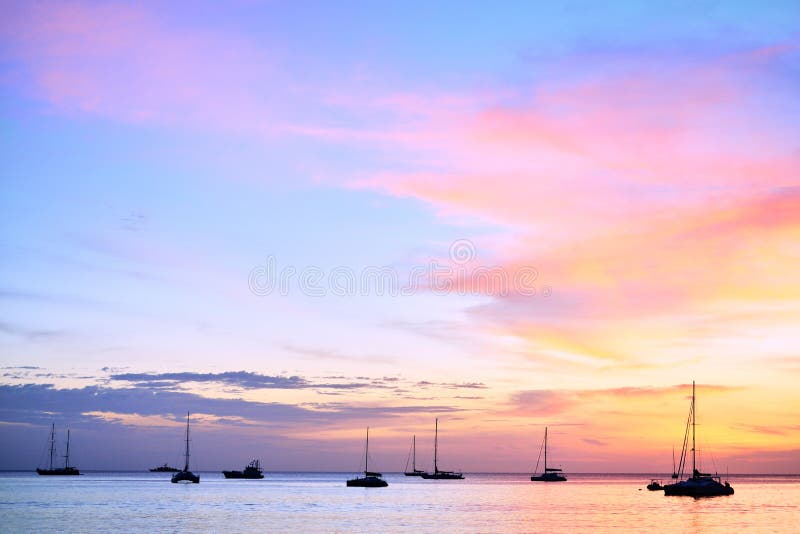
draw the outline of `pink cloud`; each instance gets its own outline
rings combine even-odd
[[[153,13],[136,4],[122,3],[39,2],[23,4],[11,12],[0,33],[12,60],[22,63],[18,80],[33,94],[61,112],[85,113],[129,122],[186,125],[204,124],[224,129],[259,131],[269,124],[271,111],[267,88],[272,86],[274,60],[237,35],[186,28],[175,25],[169,26]]]
[[[785,123],[759,106],[772,97],[754,82],[771,60],[794,50],[791,46],[686,66],[666,65],[659,71],[648,67],[623,75],[610,74],[588,79],[541,81],[510,103],[494,104],[488,94],[482,110],[459,109],[457,113],[434,113],[416,137],[406,130],[397,148],[418,152],[417,170],[406,172],[387,171],[353,181],[349,186],[427,202],[444,218],[472,217],[506,225],[517,237],[497,259],[511,275],[524,267],[536,267],[540,282],[553,285],[553,298],[547,301],[510,295],[473,309],[473,318],[493,333],[509,334],[542,349],[617,361],[632,357],[632,350],[646,350],[645,339],[682,339],[698,316],[729,300],[758,302],[773,299],[800,299],[800,287],[787,282],[787,266],[795,260],[800,214],[796,189],[800,172],[800,147]],[[452,286],[455,291],[482,289],[480,281],[465,279]]]
[[[654,401],[678,399],[684,400],[687,393],[691,391],[691,384],[680,384],[662,387],[624,387],[588,390],[534,390],[522,391],[512,394],[510,401],[513,407],[510,412],[504,411],[503,414],[513,414],[517,416],[529,416],[546,417],[558,415],[576,408],[583,410],[589,409],[600,400],[630,400],[634,399]],[[735,392],[742,388],[719,385],[707,384],[697,385],[706,394],[726,393]]]

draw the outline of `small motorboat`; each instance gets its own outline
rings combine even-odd
[[[150,468],[149,471],[152,472],[172,472],[172,473],[181,471],[180,470],[180,469],[173,467],[172,467],[165,463],[165,464],[162,465],[154,468]]]

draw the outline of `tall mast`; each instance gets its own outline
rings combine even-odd
[[[53,422],[51,427],[50,446],[50,462],[49,469],[52,470],[53,468],[53,461],[55,449],[54,430],[54,424]]]
[[[544,447],[544,466],[545,474],[547,471],[547,437],[548,429],[546,426],[545,430]]]
[[[435,423],[435,451],[434,460],[435,472],[438,472],[438,465],[437,461],[438,457],[438,418],[436,418]]]
[[[697,470],[696,458],[697,454],[696,448],[694,437],[695,439],[695,434],[694,427],[696,418],[697,420],[697,415],[695,412],[694,387],[694,380],[692,380],[692,476],[693,478]]]
[[[65,469],[69,467],[69,453],[70,435],[70,431],[68,428],[67,433],[67,442],[66,446],[65,463]]]
[[[365,464],[365,474],[368,473],[368,460],[369,456],[368,456],[369,436],[369,427],[367,427],[366,445]]]
[[[412,440],[412,470],[416,472],[415,457],[416,452],[415,445],[415,435],[413,435]]]
[[[184,471],[189,471],[189,455],[190,457],[189,448],[189,413],[187,410],[187,424],[186,433],[185,456],[185,464]]]

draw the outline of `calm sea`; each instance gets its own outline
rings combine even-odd
[[[469,475],[462,481],[429,481],[389,473],[387,489],[345,488],[346,474],[314,473],[269,473],[263,481],[225,480],[219,472],[202,473],[200,485],[171,485],[168,474],[97,472],[75,477],[40,477],[33,473],[0,473],[0,531],[68,532],[193,531],[222,532],[568,532],[800,532],[800,476],[730,476],[736,492],[733,496],[698,500],[682,497],[665,497],[662,493],[645,490],[650,475],[572,475],[566,483],[531,483],[526,475]]]

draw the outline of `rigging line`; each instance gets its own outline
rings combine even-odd
[[[541,457],[544,445],[544,441],[542,441],[542,443],[540,446],[539,456],[537,458],[536,466],[534,470],[534,474],[538,473],[538,466],[540,462]]]
[[[685,431],[680,460],[678,468],[678,473],[680,478],[683,478],[684,470],[686,465],[688,444],[688,439],[691,423],[693,412],[693,406],[690,406],[690,409],[685,428]]]

